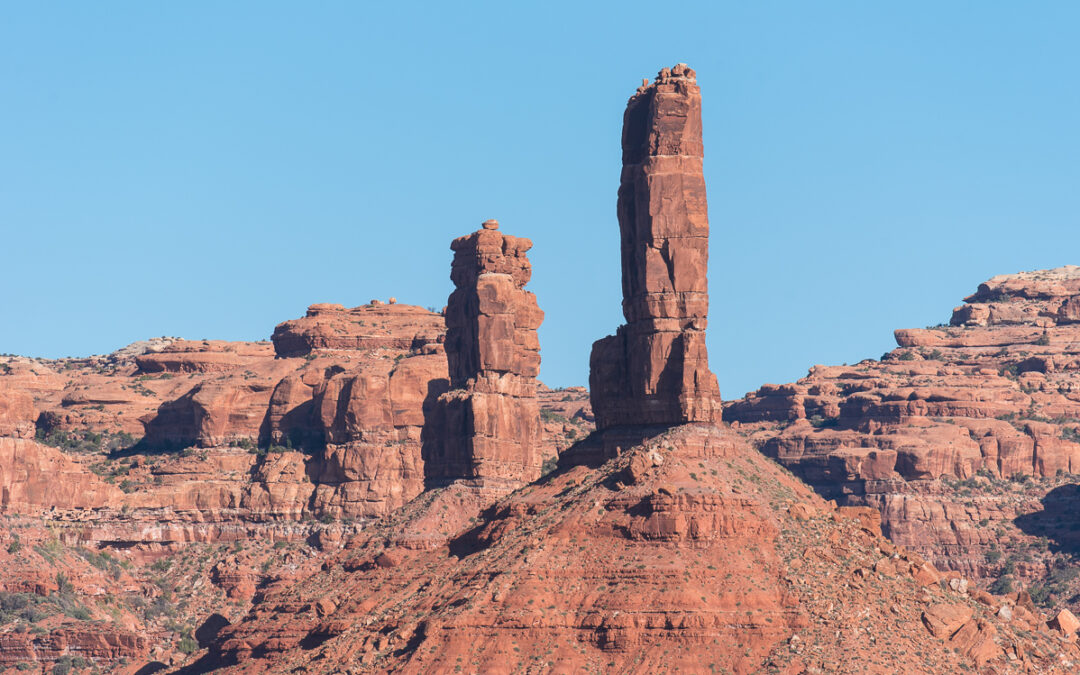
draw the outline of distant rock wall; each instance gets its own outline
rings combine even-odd
[[[842,366],[816,366],[798,383],[765,386],[726,406],[724,417],[756,436],[763,453],[778,460],[827,497],[844,504],[872,506],[881,512],[883,531],[898,543],[918,550],[938,564],[984,580],[1011,574],[1041,584],[1058,564],[1053,551],[1076,550],[1077,509],[1076,476],[1080,471],[1080,327],[1072,321],[1071,308],[1080,303],[1080,267],[1069,267],[993,277],[953,311],[951,325],[895,331],[898,348],[878,359]]]
[[[271,338],[277,356],[284,358],[306,356],[314,352],[340,350],[392,349],[407,351],[420,351],[427,345],[442,342],[444,332],[443,319],[439,314],[420,307],[372,300],[368,305],[348,309],[338,304],[323,303],[311,305],[303,318],[286,321],[276,327]]]

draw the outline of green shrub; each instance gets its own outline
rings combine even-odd
[[[1013,592],[1013,578],[1008,575],[1004,575],[996,580],[989,588],[990,592],[996,595],[1005,595]]]
[[[546,422],[562,422],[564,423],[568,421],[566,417],[554,411],[546,409],[540,409],[540,415],[541,419]]]
[[[58,588],[57,592],[61,595],[67,595],[72,593],[74,589],[66,574],[62,572],[57,572],[55,579]]]
[[[34,624],[48,617],[50,614],[41,608],[35,605],[29,605],[22,610],[18,616],[29,623]]]
[[[74,665],[74,658],[68,655],[60,657],[54,665],[52,669],[52,675],[67,675],[71,672]]]
[[[542,475],[546,475],[550,473],[556,469],[558,464],[558,456],[552,456],[546,459],[545,459],[541,467]]]
[[[198,650],[199,646],[196,640],[195,640],[189,635],[185,634],[180,641],[178,645],[178,650],[185,654],[191,654]]]

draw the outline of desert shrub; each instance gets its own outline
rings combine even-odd
[[[9,612],[20,610],[28,606],[31,602],[30,594],[20,593],[10,593],[2,592],[0,595],[0,611]]]
[[[839,418],[827,418],[819,414],[815,414],[808,418],[808,422],[815,428],[831,428],[839,425]]]
[[[189,654],[193,653],[199,649],[199,646],[196,640],[189,635],[184,635],[178,645],[178,650],[185,654]]]
[[[31,624],[36,623],[48,617],[51,614],[36,604],[31,604],[23,609],[19,614],[19,617]]]
[[[129,448],[137,444],[137,439],[131,434],[125,432],[113,433],[105,433],[90,431],[77,432],[54,429],[47,431],[43,428],[37,428],[36,439],[43,444],[58,448],[65,452],[80,453],[106,453]]]
[[[1005,595],[1013,592],[1013,578],[1008,575],[1003,575],[996,580],[989,588],[990,592],[997,595]]]
[[[541,419],[546,422],[566,422],[568,421],[566,417],[554,411],[546,409],[541,409],[540,414]]]
[[[556,469],[558,464],[558,456],[552,456],[544,460],[541,469],[542,475],[546,475],[550,473]]]
[[[58,588],[57,592],[61,595],[68,595],[72,593],[74,589],[67,575],[62,572],[57,572],[55,579]]]

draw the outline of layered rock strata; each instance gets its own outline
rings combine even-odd
[[[420,307],[372,300],[368,305],[347,309],[340,304],[322,303],[311,305],[303,318],[286,321],[276,327],[271,338],[276,354],[282,358],[302,356],[322,351],[389,349],[408,351],[421,351],[427,345],[441,343],[444,331],[442,316]]]
[[[662,434],[593,470],[576,465],[506,496],[487,509],[462,513],[461,488],[427,492],[325,559],[320,573],[269,588],[243,620],[223,629],[194,672],[268,673],[393,672],[668,672],[795,673],[996,672],[1067,672],[1080,658],[1076,643],[1059,638],[1022,597],[992,597],[942,575],[923,559],[882,539],[870,509],[835,509],[732,432],[707,425],[684,425]],[[399,534],[438,522],[448,525],[445,545],[417,548]]]
[[[845,504],[874,506],[882,515],[883,530],[896,542],[916,549],[938,564],[1000,588],[1019,583],[1035,589],[1045,602],[1068,601],[1075,610],[1080,603],[1076,564],[1070,557],[1080,545],[1075,535],[1080,523],[1073,515],[1080,504],[1076,475],[1080,473],[1080,330],[1071,308],[1080,303],[1080,267],[1071,267],[993,277],[952,313],[951,325],[895,331],[899,347],[878,360],[866,360],[850,366],[814,366],[806,378],[790,384],[768,385],[727,406],[724,416],[755,436],[764,452],[790,468],[824,495]]]
[[[533,242],[498,232],[498,221],[488,220],[480,230],[452,242],[454,256],[450,277],[456,286],[446,305],[446,350],[451,390],[439,398],[439,419],[434,421],[425,470],[433,484],[456,479],[473,479],[487,485],[519,485],[539,478],[542,462],[540,413],[537,392],[540,358],[537,331],[543,319],[534,294],[524,289],[531,276],[531,266],[526,255]]]
[[[623,311],[627,323],[610,336],[594,343],[590,363],[590,389],[598,430],[624,425],[659,425],[719,421],[721,408],[716,376],[709,370],[705,336],[708,307],[707,267],[709,226],[702,164],[701,97],[694,70],[682,64],[661,71],[654,83],[643,85],[628,102],[623,125],[623,167],[618,199],[618,218],[621,236]]]

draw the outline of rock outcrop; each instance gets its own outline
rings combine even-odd
[[[950,583],[922,558],[881,538],[869,509],[835,509],[732,432],[703,424],[673,428],[597,468],[570,467],[470,514],[457,513],[451,489],[428,492],[325,559],[320,573],[269,589],[244,619],[224,628],[199,667],[235,673],[338,672],[345,670],[368,672],[621,672],[843,673],[958,672],[988,665],[1000,672],[1065,672],[1080,656],[1075,643],[1062,641],[1017,599],[972,595],[964,585]],[[445,545],[419,548],[401,540],[401,532],[412,530],[434,513],[458,523]]]
[[[1035,589],[1043,602],[1066,601],[1078,609],[1080,585],[1070,555],[1080,544],[1072,532],[1080,527],[1080,520],[1069,516],[1080,504],[1075,485],[1080,466],[1080,330],[1069,309],[1080,300],[1080,268],[1074,267],[993,277],[953,312],[951,325],[895,331],[899,347],[878,361],[868,360],[849,366],[814,366],[806,378],[788,385],[768,385],[727,406],[724,416],[755,436],[764,452],[797,473],[822,494],[843,504],[872,506],[881,513],[883,530],[896,542],[919,551],[940,566],[1001,589],[1021,582]]]
[[[116,487],[107,484],[56,449],[43,446],[32,440],[0,437],[0,513],[36,513],[48,508],[73,509],[86,509],[117,502],[122,494]]]
[[[623,125],[623,167],[618,199],[618,217],[621,236],[623,311],[627,324],[594,344],[590,362],[590,390],[598,430],[627,425],[667,425],[691,422],[718,422],[721,410],[716,376],[709,370],[705,336],[708,307],[707,265],[709,232],[705,186],[702,167],[701,98],[694,71],[682,64],[661,71],[654,83],[644,85],[628,102]]]
[[[450,276],[455,285],[446,308],[446,350],[451,390],[439,398],[439,418],[435,421],[425,469],[432,484],[462,478],[493,486],[516,486],[539,478],[543,460],[537,382],[540,360],[537,330],[544,319],[534,294],[524,289],[531,276],[531,266],[526,255],[532,244],[531,240],[499,233],[497,221],[489,220],[475,233],[454,240],[450,248],[455,252]]]
[[[146,352],[135,354],[133,358],[140,374],[169,373],[219,373],[248,368],[264,363],[273,356],[273,350],[270,344],[263,342],[232,342],[217,340],[207,341],[176,340],[160,346],[148,346]]]
[[[312,479],[317,485],[313,505],[314,512],[340,517],[373,517],[386,515],[423,491],[425,480],[423,449],[425,428],[433,414],[437,398],[446,391],[448,382],[445,356],[439,352],[395,359],[377,359],[330,376],[315,392],[313,411],[326,439],[326,446],[309,467]]]
[[[30,438],[35,435],[37,414],[32,395],[18,390],[0,389],[0,437]]]
[[[349,350],[391,349],[402,351],[420,351],[427,345],[442,342],[444,330],[442,317],[436,313],[417,306],[403,305],[392,302],[388,304],[373,300],[370,304],[349,309],[337,304],[324,303],[311,305],[305,317],[284,322],[275,327],[272,337],[275,352],[280,357],[305,356],[314,352]]]

